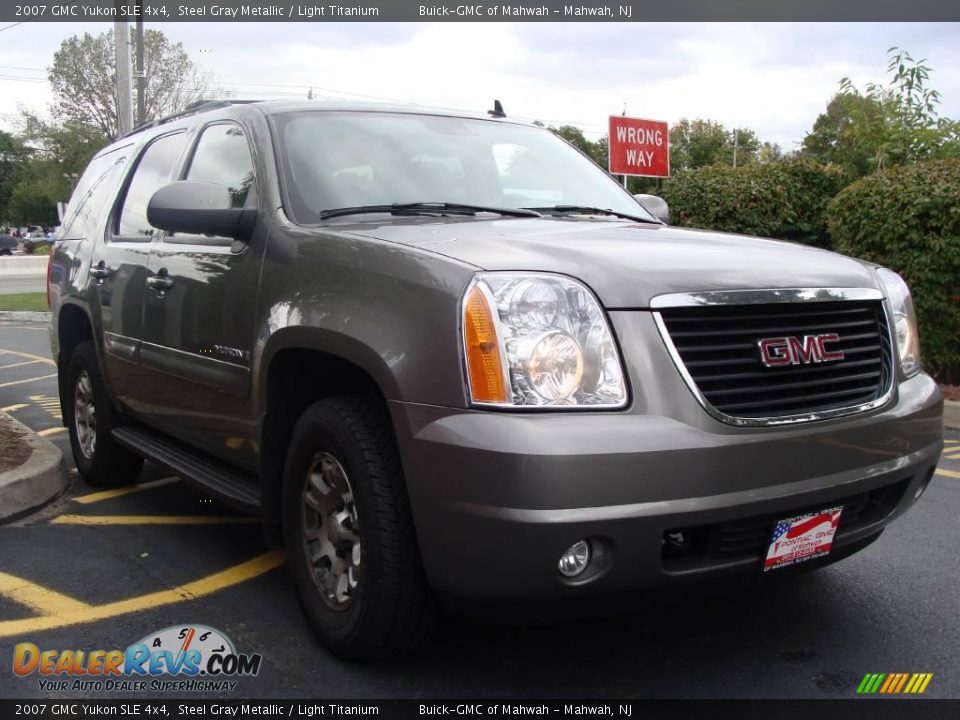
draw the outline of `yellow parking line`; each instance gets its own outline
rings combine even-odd
[[[955,453],[957,454],[949,454],[942,456],[948,459],[960,459],[960,453]],[[952,449],[947,452],[953,452],[953,449]]]
[[[72,499],[75,502],[83,504],[90,504],[147,490],[175,482],[180,479],[176,477],[169,477],[163,479],[95,493],[79,496]]]
[[[10,364],[0,365],[0,370],[2,370],[19,367],[27,365],[34,364],[41,362],[38,360],[29,360]]]
[[[13,350],[4,349],[0,351],[0,355],[5,354],[10,354],[51,365],[57,364],[52,359],[45,357]]]
[[[0,388],[3,388],[32,382],[54,378],[58,376],[55,374],[48,375],[24,379],[9,382],[0,384]]]
[[[87,609],[89,605],[75,599],[26,580],[4,573],[0,573],[0,595],[20,604],[37,611],[46,616],[63,614]]]
[[[938,468],[935,474],[956,479],[960,479],[960,472],[953,471],[942,468]]]
[[[52,519],[50,524],[103,525],[207,525],[234,524],[252,524],[260,522],[260,518],[241,516],[178,516],[140,515],[92,516],[64,514]]]
[[[64,432],[68,429],[64,427],[53,427],[37,432],[38,435],[42,437],[46,437]]]
[[[0,408],[0,412],[13,412],[27,407],[30,405],[23,403],[19,404],[16,404]]]
[[[181,586],[98,606],[89,605],[51,615],[0,622],[0,637],[8,637],[103,620],[118,616],[201,598],[259,576],[283,564],[284,558],[282,551],[274,550],[235,566]],[[42,592],[47,589],[40,588],[42,600]]]

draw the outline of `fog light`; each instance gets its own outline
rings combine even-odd
[[[915,492],[913,499],[913,502],[917,502],[924,493],[928,486],[932,478],[932,471],[921,484],[920,484]]]
[[[590,544],[585,540],[581,540],[571,546],[561,557],[558,564],[558,569],[561,574],[566,577],[575,577],[581,574],[589,564],[591,556],[591,551]]]

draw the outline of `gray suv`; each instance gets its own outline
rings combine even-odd
[[[890,270],[814,248],[771,240],[669,227],[655,217],[590,160],[547,130],[501,117],[391,106],[282,102],[210,103],[139,129],[99,152],[79,181],[50,263],[51,347],[57,363],[62,407],[79,473],[93,485],[131,483],[147,458],[262,519],[267,542],[284,547],[305,615],[325,645],[345,657],[366,658],[407,651],[428,637],[439,607],[507,613],[595,605],[700,580],[784,575],[837,560],[866,546],[922,495],[942,451],[941,394],[921,368],[913,306],[907,286]]]

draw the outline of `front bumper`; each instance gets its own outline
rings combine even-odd
[[[694,425],[675,417],[636,412],[529,414],[475,411],[395,402],[391,403],[422,555],[429,581],[442,596],[480,601],[581,598],[675,585],[694,579],[740,572],[759,574],[760,558],[742,554],[677,563],[664,558],[663,533],[681,528],[710,528],[748,520],[776,519],[854,499],[883,497],[859,521],[839,530],[833,547],[836,557],[869,543],[890,521],[911,506],[918,490],[930,479],[942,449],[942,398],[933,380],[922,374],[900,383],[895,403],[881,410],[849,418],[788,427],[753,429],[731,428],[711,420]],[[591,538],[601,554],[600,563],[574,581],[564,580],[555,568],[562,551],[581,538]]]

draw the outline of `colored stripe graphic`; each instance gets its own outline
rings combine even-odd
[[[867,673],[863,678],[856,691],[857,694],[923,694],[933,677],[933,673]]]
[[[857,692],[861,694],[871,694],[876,693],[880,686],[886,675],[882,673],[867,673],[858,688]]]

